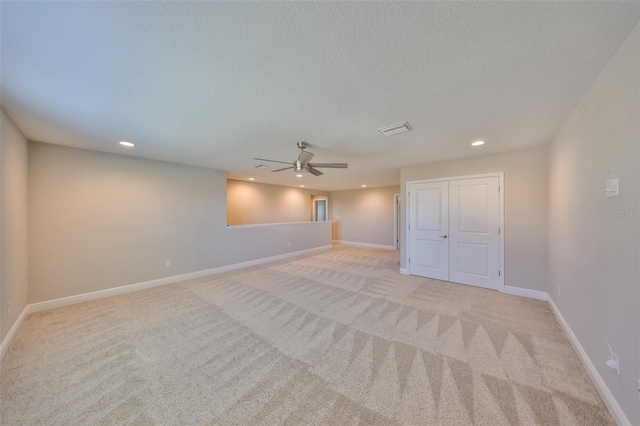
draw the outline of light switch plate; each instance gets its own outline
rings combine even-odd
[[[605,188],[606,197],[609,198],[613,197],[617,197],[619,192],[619,180],[616,176],[616,178],[611,178],[607,180],[606,189]]]

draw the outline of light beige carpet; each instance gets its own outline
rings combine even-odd
[[[487,424],[605,425],[614,423],[546,303],[492,291],[398,274],[398,254],[394,252],[341,247],[318,254],[29,315],[1,364],[1,425],[198,424],[370,424]]]

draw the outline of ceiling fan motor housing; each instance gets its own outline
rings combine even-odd
[[[296,144],[301,151],[297,160],[292,163],[288,163],[283,161],[273,160],[258,158],[254,158],[255,160],[272,162],[286,164],[292,164],[292,166],[275,170],[271,172],[281,172],[281,171],[293,169],[295,173],[309,173],[315,176],[319,176],[324,174],[317,168],[347,168],[347,163],[310,163],[315,154],[304,150],[310,145],[304,141],[300,141]]]

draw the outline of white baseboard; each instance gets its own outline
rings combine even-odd
[[[174,283],[220,273],[239,269],[298,256],[311,254],[333,248],[330,246],[323,246],[317,248],[302,250],[264,258],[243,262],[210,269],[148,281],[104,290],[87,293],[41,302],[35,303],[28,305],[29,313],[52,309],[93,300],[133,292],[155,287]]]
[[[389,245],[382,245],[365,243],[359,242],[355,242],[339,240],[333,240],[333,243],[336,244],[351,246],[361,247],[366,248],[370,248],[388,250],[392,250],[396,251],[397,250],[395,246]]]
[[[399,273],[403,275],[409,275],[409,273],[408,268],[400,268]]]
[[[557,307],[549,295],[547,301],[557,319],[583,364],[600,395],[618,425],[631,425],[631,423],[618,403],[592,362],[584,349]]]
[[[5,352],[18,331],[27,315],[30,312],[28,304],[23,310],[12,326],[7,334],[0,344],[0,360],[4,356]]]
[[[507,294],[513,295],[535,299],[544,301],[548,301],[548,293],[546,292],[516,287],[508,286],[504,286],[503,292]]]
[[[309,249],[248,261],[200,271],[143,282],[99,291],[30,304],[26,306],[5,337],[0,344],[0,360],[28,314],[98,299],[133,292],[150,288],[215,274],[244,268],[261,264],[324,251],[333,248],[329,245],[316,248]]]

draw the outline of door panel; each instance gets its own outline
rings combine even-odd
[[[412,259],[412,262],[422,267],[433,269],[440,269],[443,262],[441,258],[441,247],[442,241],[437,241],[424,239],[416,241],[416,251],[415,255]]]
[[[448,229],[448,182],[412,184],[410,190],[409,208],[410,212],[410,239],[409,274],[444,280],[449,280],[449,252],[447,235]]]
[[[450,200],[449,209],[450,221],[449,236],[450,242],[449,259],[450,263],[449,274],[449,279],[454,282],[473,285],[493,289],[500,289],[499,264],[500,255],[499,178],[495,177],[481,178],[449,181],[449,192]]]
[[[417,216],[417,229],[425,231],[440,231],[443,227],[442,225],[443,219],[446,215],[446,211],[443,210],[444,204],[442,199],[445,191],[439,187],[434,188],[421,188],[416,190],[417,200],[417,208],[419,213]]]
[[[481,244],[459,242],[457,248],[457,257],[462,260],[458,262],[458,270],[460,273],[477,275],[478,276],[487,277],[489,273],[489,256],[490,254],[487,245]]]
[[[471,212],[471,214],[464,214],[458,215],[458,228],[460,232],[487,233],[489,224],[488,211],[488,189],[487,185],[481,184],[466,184],[458,185],[459,194],[457,198],[458,204],[458,211],[467,213]]]

